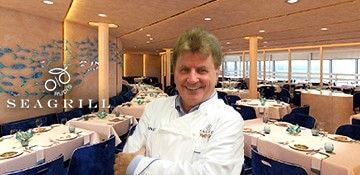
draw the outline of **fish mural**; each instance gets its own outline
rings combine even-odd
[[[14,97],[21,96],[28,97],[33,96],[37,96],[41,99],[48,95],[54,94],[52,92],[48,92],[45,88],[45,74],[47,74],[50,69],[55,68],[54,65],[59,65],[59,62],[62,61],[62,52],[69,59],[71,64],[67,64],[66,66],[71,66],[72,72],[69,72],[72,78],[70,83],[74,86],[80,86],[84,81],[82,80],[93,72],[97,71],[99,67],[98,56],[98,39],[87,37],[82,39],[74,41],[52,40],[42,44],[34,48],[27,48],[20,44],[15,45],[15,47],[1,46],[0,44],[0,94],[6,94]],[[114,42],[109,42],[109,61],[121,64],[121,51]],[[39,90],[28,90],[34,87]]]

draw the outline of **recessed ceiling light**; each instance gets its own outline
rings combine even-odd
[[[263,41],[264,45],[265,44],[269,43],[267,41]]]
[[[319,30],[326,31],[329,29],[325,27],[323,27]]]
[[[230,51],[233,49],[228,49]]]
[[[134,48],[137,48],[137,46],[134,46]]]
[[[107,15],[103,13],[99,13],[98,16],[101,17],[107,17]]]
[[[227,45],[232,44],[230,42],[226,42]]]
[[[286,0],[285,2],[289,4],[293,4],[298,2],[300,0]]]
[[[151,35],[150,34],[146,34],[147,37],[151,37]]]
[[[260,32],[258,33],[264,33],[266,31],[262,29],[258,31]]]
[[[154,39],[151,37],[148,39],[151,41]]]
[[[147,44],[151,43],[149,42],[151,41],[146,41]]]
[[[50,0],[43,0],[43,3],[48,5],[52,5],[54,2]]]
[[[205,21],[209,21],[213,19],[209,17],[205,17],[204,19]]]

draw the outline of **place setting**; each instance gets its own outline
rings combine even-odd
[[[0,160],[8,159],[16,157],[24,153],[22,152],[24,151],[18,150],[7,150],[9,151],[0,152]]]

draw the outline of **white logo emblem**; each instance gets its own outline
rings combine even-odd
[[[71,79],[70,74],[66,71],[67,67],[65,69],[59,68],[54,68],[50,70],[49,71],[50,74],[54,75],[58,75],[58,77],[55,77],[55,81],[54,79],[50,79],[45,82],[45,86],[46,90],[50,91],[54,91],[57,87],[57,86],[62,87],[60,86],[65,85],[69,83]],[[48,83],[52,83],[53,84],[53,88],[49,88],[48,85]],[[68,77],[64,77],[64,80],[68,79],[66,80],[68,81],[63,81],[61,78],[65,75]]]

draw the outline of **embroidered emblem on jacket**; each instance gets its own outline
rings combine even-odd
[[[208,124],[205,128],[200,130],[200,137],[201,137],[207,140],[208,141],[211,136],[213,132],[211,129],[212,125],[210,124]]]
[[[147,129],[151,131],[155,131],[156,128],[153,128],[149,126],[148,127]]]

